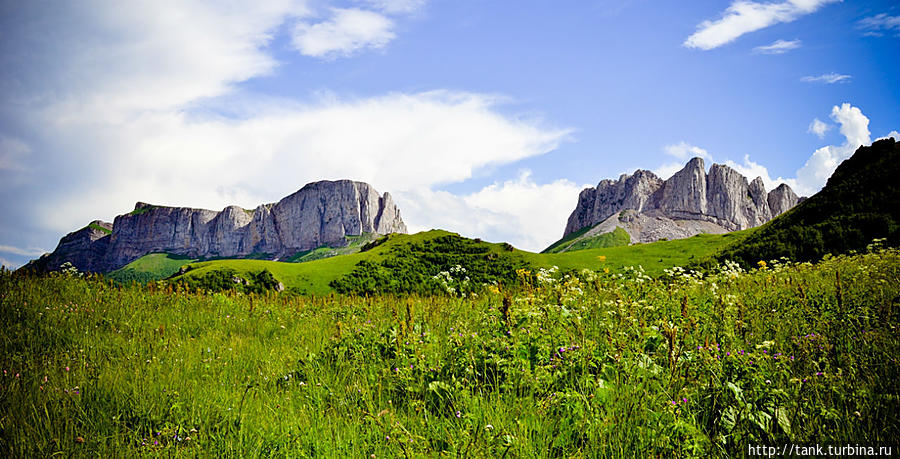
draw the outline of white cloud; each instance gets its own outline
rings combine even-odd
[[[293,34],[293,46],[303,54],[314,57],[324,58],[346,57],[366,48],[377,49],[382,48],[395,38],[392,20],[385,16],[376,12],[359,9],[345,9],[333,8],[330,20],[313,24],[301,22],[296,25]]]
[[[8,245],[0,245],[0,252],[16,255],[28,257],[33,257],[41,255],[47,252],[46,250],[30,247],[32,248],[25,249]]]
[[[795,40],[787,41],[780,39],[769,45],[755,47],[753,51],[758,54],[770,54],[774,55],[783,54],[791,50],[797,49],[801,47],[801,40]]]
[[[838,74],[833,72],[829,73],[816,76],[806,76],[800,79],[804,82],[833,84],[836,83],[844,83],[848,82],[852,78],[851,75]]]
[[[707,150],[683,141],[676,144],[666,145],[663,149],[666,154],[677,158],[680,162],[665,163],[652,171],[658,176],[664,179],[671,177],[675,173],[683,168],[686,161],[695,157],[699,157],[704,159],[708,162],[713,160]]]
[[[445,90],[354,98],[323,93],[316,100],[279,99],[240,92],[234,84],[271,72],[277,62],[264,50],[279,26],[311,15],[303,2],[256,2],[190,5],[160,15],[150,4],[96,4],[89,8],[62,5],[46,11],[34,7],[10,21],[23,26],[6,34],[14,39],[0,41],[2,63],[14,76],[0,80],[0,116],[15,116],[24,129],[8,134],[28,146],[27,163],[32,177],[19,189],[0,179],[0,193],[23,197],[0,203],[2,243],[20,247],[55,243],[58,237],[97,218],[107,220],[130,209],[135,201],[218,209],[232,203],[248,207],[276,200],[315,180],[347,178],[366,181],[398,196],[421,195],[448,196],[476,213],[459,213],[460,222],[445,229],[476,228],[491,196],[507,197],[510,187],[519,186],[522,196],[534,189],[550,192],[566,185],[563,181],[539,186],[525,179],[501,185],[467,199],[434,190],[445,184],[468,180],[481,168],[510,163],[554,150],[570,131],[546,126],[541,120],[505,113],[502,96]],[[550,241],[524,239],[524,229],[492,220],[497,240],[509,239],[531,248]],[[400,207],[410,227],[442,226],[449,222],[437,213],[415,213]],[[516,221],[542,228],[547,216],[529,211],[539,222],[517,213]],[[22,225],[35,229],[41,236],[23,235]],[[332,52],[326,42],[318,48],[320,53]],[[557,232],[565,225],[556,221]]]
[[[780,177],[773,179],[766,167],[758,163],[754,162],[750,159],[749,155],[744,155],[742,164],[731,160],[726,160],[725,164],[740,173],[751,181],[758,177],[762,179],[767,190],[772,190],[780,184],[785,182],[796,191],[795,184],[791,179],[787,179]]]
[[[529,171],[523,171],[516,179],[492,184],[476,192],[461,196],[442,191],[423,189],[400,193],[395,197],[402,210],[404,217],[411,222],[429,222],[424,226],[419,223],[410,224],[410,231],[418,231],[436,228],[448,228],[470,237],[478,237],[491,241],[506,241],[521,249],[538,252],[560,238],[568,216],[577,203],[578,193],[588,185],[579,185],[567,180],[559,180],[545,184],[538,184],[532,179]]]
[[[820,139],[824,137],[826,133],[830,128],[831,126],[817,118],[815,118],[810,124],[807,131],[808,133],[812,133],[818,136]]]
[[[720,19],[713,21],[707,20],[698,25],[697,31],[686,39],[683,46],[705,50],[713,49],[733,41],[744,34],[755,31],[780,23],[791,22],[801,16],[813,13],[825,5],[839,0],[790,0],[772,3],[766,3],[744,0],[736,0],[725,10]]]
[[[664,146],[664,150],[667,154],[675,157],[681,160],[685,160],[685,161],[694,157],[700,157],[708,160],[712,158],[706,150],[683,141],[676,144]]]
[[[332,97],[309,105],[276,105],[265,108],[250,119],[216,119],[194,120],[179,112],[147,114],[125,125],[72,126],[73,130],[57,134],[60,144],[74,144],[85,128],[91,130],[91,141],[82,140],[78,148],[94,152],[101,171],[94,185],[87,185],[76,195],[64,190],[54,197],[55,206],[42,207],[41,222],[58,230],[70,229],[92,215],[111,217],[110,212],[124,213],[137,199],[162,204],[200,206],[217,209],[233,202],[248,207],[285,196],[312,180],[349,178],[369,182],[382,191],[421,189],[466,180],[480,167],[509,163],[551,151],[568,135],[568,130],[541,127],[539,121],[507,118],[494,110],[499,100],[487,95],[440,91],[414,94],[396,94],[357,100],[344,100]]]
[[[796,186],[795,191],[809,195],[819,190],[842,161],[848,158],[862,145],[871,144],[870,133],[868,129],[869,119],[863,114],[859,108],[851,106],[848,102],[839,106],[834,106],[831,115],[832,120],[840,125],[840,132],[845,138],[845,143],[837,146],[831,145],[819,148],[813,154],[797,172]]]
[[[362,0],[362,2],[374,8],[389,14],[406,14],[415,12],[425,5],[426,0]]]
[[[162,12],[158,1],[138,0],[125,3],[111,0],[93,0],[75,3],[25,2],[7,11],[9,15],[4,22],[6,37],[0,47],[5,77],[0,91],[15,104],[53,106],[75,120],[104,117],[111,121],[127,119],[131,110],[161,110],[179,107],[202,98],[215,97],[230,92],[233,84],[272,71],[277,62],[261,49],[272,37],[273,30],[288,18],[309,14],[304,1],[278,0],[263,2],[244,0],[223,3],[179,2],[167,12]]]
[[[891,16],[885,13],[882,13],[877,15],[865,18],[856,23],[858,28],[866,31],[866,35],[875,36],[881,36],[886,32],[896,32],[900,37],[900,16]]]
[[[840,126],[839,132],[846,138],[844,144],[824,146],[816,150],[796,173],[794,178],[772,177],[766,167],[751,160],[749,155],[745,155],[741,164],[727,159],[724,163],[751,180],[760,176],[769,191],[781,183],[787,183],[798,195],[809,196],[819,191],[840,163],[851,156],[860,146],[871,144],[871,136],[868,128],[869,120],[858,108],[846,102],[841,105],[833,107],[830,116],[832,120]],[[665,179],[685,166],[682,164],[666,164],[657,169],[657,174]],[[816,120],[822,125],[826,124],[816,119],[810,126],[810,131],[816,133]],[[887,137],[894,136],[900,141],[900,133],[893,131]]]
[[[895,141],[900,142],[900,132],[896,131],[892,131],[886,135],[875,140],[881,140],[889,138],[893,138]]]

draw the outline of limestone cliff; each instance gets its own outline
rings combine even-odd
[[[112,224],[99,222],[64,237],[53,254],[43,256],[32,266],[46,270],[57,270],[62,262],[68,261],[81,271],[102,272],[116,269],[148,253],[164,252],[195,257],[216,257],[239,258],[251,255],[273,259],[281,259],[302,251],[324,246],[342,246],[347,244],[346,235],[405,233],[407,229],[389,193],[380,194],[368,184],[346,180],[314,182],[273,204],[262,204],[252,211],[231,205],[220,212],[202,209],[160,206],[139,202],[131,213],[117,216]]]
[[[587,188],[580,193],[578,204],[568,220],[563,237],[612,219],[605,227],[620,226],[627,230],[633,242],[649,242],[665,238],[681,238],[704,232],[724,232],[745,229],[761,225],[796,205],[800,199],[785,183],[767,193],[760,177],[750,182],[737,171],[725,165],[713,164],[707,172],[702,158],[693,158],[679,171],[664,181],[648,170],[637,170],[633,175],[622,175],[617,181],[603,180],[594,188]],[[597,232],[592,230],[587,236]]]

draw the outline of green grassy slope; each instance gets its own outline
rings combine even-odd
[[[342,247],[338,247],[322,246],[312,250],[299,252],[285,260],[287,262],[299,263],[312,261],[340,255],[345,255],[355,253],[360,251],[362,247],[378,238],[379,235],[374,233],[366,233],[356,236],[346,236],[349,245]]]
[[[747,457],[747,444],[893,445],[900,439],[899,397],[900,311],[898,307],[900,252],[893,250],[831,258],[822,262],[716,274],[706,278],[640,279],[602,273],[535,282],[520,291],[487,293],[465,299],[442,296],[307,297],[279,295],[184,294],[151,286],[113,287],[92,276],[0,274],[0,457],[340,457],[367,458],[472,457],[476,458]]]
[[[580,237],[594,227],[592,226],[587,226],[576,231],[566,236],[555,242],[542,251],[541,253],[556,253],[561,251],[565,249],[571,242]]]
[[[256,272],[268,270],[288,288],[304,293],[320,295],[332,293],[333,289],[328,285],[331,281],[352,271],[355,265],[361,261],[381,261],[390,248],[399,244],[420,242],[451,233],[444,231],[434,230],[411,235],[393,234],[388,236],[388,241],[368,251],[309,261],[304,263],[293,263],[258,260],[231,259],[194,263],[190,264],[191,270],[182,276],[189,277],[200,277],[219,269],[232,269],[239,273]]]
[[[507,255],[514,261],[519,261],[534,268],[558,266],[561,270],[602,270],[607,268],[612,272],[620,272],[626,266],[642,266],[650,275],[661,274],[663,269],[673,266],[685,266],[694,260],[710,256],[729,244],[746,237],[753,229],[721,235],[699,235],[692,238],[619,247],[588,249],[556,254],[535,253],[519,250],[507,251],[502,244],[484,243],[492,253]],[[339,256],[302,263],[289,263],[260,260],[220,260],[190,263],[191,270],[182,276],[201,277],[217,270],[232,269],[239,273],[257,273],[267,269],[289,289],[303,293],[320,295],[333,293],[329,283],[353,271],[357,264],[362,261],[377,263],[385,261],[393,248],[404,245],[421,243],[444,236],[456,234],[440,230],[434,230],[410,235],[394,234],[384,243],[368,251]]]
[[[155,253],[146,255],[138,259],[119,269],[106,274],[106,277],[122,283],[135,282],[145,282],[162,279],[166,278],[174,274],[183,266],[197,260],[188,257],[164,253]]]
[[[716,255],[717,260],[731,259],[751,266],[761,260],[769,260],[786,257],[794,261],[814,261],[829,253],[835,254],[863,250],[876,238],[885,238],[888,246],[900,245],[900,170],[900,144],[890,138],[876,142],[870,147],[860,147],[853,156],[839,165],[822,190],[784,214],[764,225],[745,240],[731,246]]]

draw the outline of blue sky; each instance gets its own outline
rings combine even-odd
[[[117,2],[96,0],[72,6],[40,2],[0,2],[0,194],[0,263],[15,266],[55,247],[59,237],[96,219],[107,220],[130,210],[135,201],[218,209],[233,203],[249,208],[277,200],[313,180],[347,178],[366,181],[393,194],[411,230],[442,228],[538,251],[560,236],[581,188],[641,168],[669,175],[693,155],[731,165],[752,178],[760,174],[770,187],[785,181],[803,195],[816,192],[836,165],[858,146],[900,130],[898,59],[900,48],[900,6],[891,1],[810,0],[661,2],[618,0],[587,2],[428,0],[313,0],[237,1],[222,5],[194,2]]]

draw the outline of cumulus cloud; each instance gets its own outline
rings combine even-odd
[[[820,139],[824,137],[826,133],[830,128],[831,126],[815,117],[814,119],[810,124],[807,132],[817,135]]]
[[[705,159],[711,159],[711,157],[707,151],[707,150],[701,148],[683,141],[676,144],[664,146],[665,153],[681,160],[687,160],[697,156]]]
[[[457,195],[446,192],[422,189],[399,193],[396,199],[402,210],[405,219],[419,223],[410,225],[411,232],[437,228],[451,228],[465,236],[481,238],[492,241],[507,241],[519,248],[531,251],[539,251],[560,238],[568,216],[577,203],[578,193],[588,185],[578,185],[568,180],[558,180],[544,184],[538,184],[531,178],[531,171],[521,171],[516,179],[495,183],[469,194]],[[428,226],[421,226],[421,222],[428,222]]]
[[[806,76],[800,79],[804,82],[832,84],[837,83],[844,83],[848,82],[852,78],[851,75],[838,74],[836,73],[832,72],[830,73],[824,74],[817,76]]]
[[[302,21],[296,25],[293,32],[293,46],[303,54],[314,57],[325,58],[346,57],[364,49],[381,49],[396,37],[392,29],[394,25],[393,21],[385,15],[371,11],[353,8],[349,9],[334,8],[330,19],[322,22],[311,24]]]
[[[382,191],[406,190],[430,187],[467,180],[481,167],[512,162],[551,151],[568,135],[568,130],[542,127],[538,120],[510,119],[496,111],[497,98],[480,94],[440,91],[414,94],[391,94],[380,97],[346,100],[332,97],[306,105],[269,107],[249,119],[193,119],[180,112],[148,114],[125,125],[90,126],[94,142],[81,142],[80,148],[97,152],[103,168],[94,177],[98,185],[87,185],[76,194],[63,189],[55,199],[57,206],[41,207],[40,220],[45,224],[61,231],[78,224],[88,215],[110,216],[110,211],[123,212],[137,199],[160,203],[220,208],[229,203],[251,206],[289,194],[311,180],[347,178],[369,182]],[[70,144],[81,129],[75,129],[57,141]],[[112,195],[106,189],[121,190]]]
[[[269,73],[277,64],[264,49],[279,26],[313,15],[303,2],[248,2],[244,3],[185,5],[186,14],[152,15],[149,3],[136,12],[113,3],[93,5],[103,14],[85,14],[64,4],[54,11],[17,11],[10,23],[25,24],[8,33],[13,39],[0,42],[4,67],[10,75],[0,80],[0,119],[16,121],[16,130],[3,134],[0,193],[22,199],[4,199],[0,205],[0,240],[7,248],[54,244],[60,236],[98,218],[107,220],[130,209],[135,201],[218,209],[234,203],[248,208],[279,199],[313,180],[346,178],[365,181],[398,196],[433,196],[464,207],[455,223],[438,212],[419,212],[407,199],[401,207],[409,227],[441,227],[455,231],[487,225],[497,240],[510,240],[522,247],[539,248],[555,239],[544,227],[563,228],[565,218],[556,207],[545,214],[524,204],[493,215],[485,208],[491,199],[533,200],[537,189],[555,197],[558,190],[572,191],[569,200],[577,199],[577,189],[564,181],[538,185],[528,177],[498,184],[470,197],[437,191],[442,185],[468,180],[482,168],[511,163],[551,151],[570,134],[568,129],[548,126],[538,118],[509,113],[504,96],[445,90],[349,97],[322,92],[303,99],[283,99],[243,93],[235,84]],[[7,250],[8,258],[37,256],[37,251]],[[27,180],[13,168],[21,163],[29,167]],[[525,237],[526,227],[539,228],[531,240]],[[194,37],[207,44],[194,47]],[[565,214],[574,204],[562,206]]]
[[[871,144],[870,133],[868,128],[869,120],[858,108],[844,102],[841,106],[834,106],[831,113],[832,120],[840,125],[839,131],[845,138],[845,142],[841,145],[831,145],[819,148],[813,154],[797,172],[796,185],[795,190],[809,195],[819,190],[842,161],[848,158],[862,145]]]
[[[840,163],[851,156],[861,146],[871,144],[871,136],[868,128],[869,120],[859,108],[847,103],[832,107],[830,118],[840,126],[839,130],[845,140],[843,144],[825,146],[817,149],[797,171],[794,178],[772,177],[766,167],[751,160],[749,155],[745,155],[741,163],[729,160],[724,163],[751,180],[760,176],[768,189],[772,189],[782,182],[792,187],[798,195],[809,196],[820,190]],[[657,169],[657,175],[666,178],[683,167],[683,164],[666,164]],[[817,134],[828,129],[828,124],[815,119],[808,130]],[[893,136],[900,141],[900,133],[893,131],[887,137]]]
[[[680,170],[684,167],[684,163],[691,158],[698,157],[705,159],[708,162],[713,160],[707,150],[683,141],[676,144],[667,145],[663,149],[666,154],[677,158],[679,161],[664,164],[652,170],[658,176],[664,179],[671,177],[674,173]]]
[[[878,138],[877,140],[881,140],[889,138],[893,138],[896,141],[900,142],[900,132],[896,131],[891,131],[891,132],[886,135],[886,136]]]
[[[682,45],[687,47],[708,50],[716,48],[731,42],[744,34],[756,31],[780,23],[791,22],[800,17],[815,12],[825,5],[841,0],[790,0],[771,3],[743,0],[736,0],[723,12],[722,17],[716,20],[706,20],[699,24],[696,32],[689,36]]]
[[[788,51],[800,48],[801,44],[801,40],[794,40],[788,41],[780,39],[769,45],[755,47],[753,51],[757,54],[769,54],[774,55],[783,54]]]
[[[895,33],[900,37],[900,16],[891,16],[885,13],[882,13],[877,15],[865,18],[857,22],[857,28],[864,30],[866,35],[873,36],[882,36],[886,33]]]
[[[2,96],[15,109],[20,105],[51,107],[74,120],[106,118],[102,121],[121,121],[131,116],[130,110],[163,110],[181,106],[199,99],[219,96],[230,91],[235,83],[272,72],[277,62],[261,49],[272,37],[273,30],[288,18],[310,14],[303,1],[277,0],[262,2],[243,0],[221,3],[179,1],[172,8],[177,14],[159,14],[161,2],[145,0],[124,3],[111,0],[91,0],[77,3],[22,2],[15,8],[6,8],[1,19],[5,37],[0,43],[0,63],[4,69]]]

